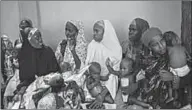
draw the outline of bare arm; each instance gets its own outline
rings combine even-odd
[[[90,90],[94,88],[99,82],[97,81],[90,81],[93,80],[89,77],[88,76],[86,81],[87,83],[87,89]]]
[[[111,74],[107,74],[106,76],[100,76],[100,80],[103,81],[107,81],[109,79],[109,75]]]
[[[109,72],[111,74],[118,76],[120,76],[120,71],[115,71],[110,65],[106,65]]]

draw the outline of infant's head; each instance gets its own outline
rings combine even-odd
[[[124,58],[121,62],[120,66],[121,70],[121,75],[124,76],[131,75],[133,71],[134,67],[134,60],[130,58]]]
[[[175,32],[171,31],[168,31],[163,34],[163,38],[165,39],[167,47],[168,46],[173,46],[179,44],[181,44],[181,42],[178,36]]]
[[[69,71],[73,70],[72,69],[69,63],[67,62],[63,62],[60,64],[61,72],[63,73]]]
[[[96,62],[92,62],[89,68],[89,74],[93,76],[95,78],[99,77],[101,72],[101,68],[100,64]]]

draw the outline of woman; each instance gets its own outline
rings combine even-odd
[[[109,20],[100,20],[102,21],[97,21],[94,25],[93,29],[94,33],[93,35],[93,39],[88,46],[88,51],[87,55],[86,64],[88,64],[92,62],[98,62],[101,66],[101,76],[105,76],[108,74],[108,70],[105,64],[107,58],[111,58],[110,59],[113,64],[112,67],[113,65],[114,70],[119,70],[119,66],[121,61],[122,55],[122,49],[119,42],[118,38],[116,35],[116,33],[112,25]],[[101,106],[103,102],[104,98],[106,94],[110,94],[112,96],[113,100],[115,99],[117,90],[118,88],[118,77],[111,74],[108,80],[104,82],[102,82],[104,86],[108,89],[104,89],[100,95],[98,95],[95,101],[90,107],[93,106],[93,108],[97,108]]]
[[[139,55],[142,54],[148,54],[144,52],[147,52],[145,47],[144,46],[141,42],[141,37],[144,32],[149,28],[149,24],[146,20],[139,18],[135,18],[131,23],[129,26],[129,39],[128,41],[124,41],[122,44],[123,54],[123,58],[128,57],[129,57],[135,60],[138,59]]]
[[[19,60],[20,60],[19,64],[20,74],[19,72],[20,82],[21,82],[17,87],[17,91],[15,96],[14,99],[18,99],[18,97],[21,98],[25,91],[28,86],[38,77],[46,75],[52,72],[55,72],[59,71],[60,68],[59,67],[55,56],[54,53],[50,47],[44,45],[41,35],[40,31],[36,28],[25,28],[24,31],[20,31],[22,36],[23,42],[22,47],[20,53]]]
[[[11,41],[7,35],[2,35],[2,51],[3,51],[5,55],[4,56],[5,59],[4,64],[4,72],[5,78],[4,76],[6,83],[13,75],[12,66],[11,61],[13,46],[13,45]]]
[[[85,39],[84,34],[84,30],[83,23],[81,21],[77,21],[71,20],[66,23],[65,32],[65,34],[67,38],[67,40],[63,40],[59,43],[55,53],[55,55],[59,64],[59,65],[63,62],[68,62],[72,68],[72,70],[79,69],[84,65],[86,57],[87,45],[86,39]]]
[[[154,54],[147,59],[145,59],[144,63],[148,68],[144,71],[146,71],[146,78],[148,78],[149,82],[153,82],[152,85],[149,84],[151,88],[155,86],[158,88],[158,91],[154,88],[148,92],[149,97],[150,96],[154,96],[154,101],[156,106],[158,105],[159,106],[162,108],[169,108],[171,107],[169,106],[173,106],[170,108],[177,107],[176,108],[180,105],[179,104],[175,105],[177,106],[168,104],[165,103],[166,99],[163,95],[167,94],[166,87],[167,89],[166,81],[172,81],[174,86],[178,80],[179,80],[177,76],[175,76],[168,70],[168,66],[169,62],[168,59],[167,48],[166,43],[162,36],[162,32],[157,28],[153,28],[155,27],[149,29],[143,34],[142,39],[143,44],[149,48],[152,52]],[[189,74],[183,79],[182,79],[183,81],[180,80],[180,84],[184,83],[185,81],[189,80],[191,74]],[[183,100],[182,100],[183,102],[185,101]],[[181,84],[180,87],[182,86]],[[159,99],[161,100],[156,100]],[[160,81],[160,85],[159,83]],[[156,108],[158,107],[154,107]],[[158,77],[155,77],[156,76]],[[166,89],[163,89],[164,88]]]
[[[12,52],[12,56],[11,60],[12,59],[11,61],[13,70],[13,76],[9,81],[5,90],[4,99],[8,101],[5,102],[5,105],[8,105],[5,107],[8,107],[9,102],[11,102],[14,95],[14,91],[15,91],[17,86],[20,82],[19,77],[19,69],[18,58],[18,54],[21,47],[21,42],[18,40],[16,40],[14,46],[14,50]]]

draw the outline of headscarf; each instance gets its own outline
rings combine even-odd
[[[108,70],[105,64],[106,59],[109,58],[111,59],[112,65],[115,70],[119,70],[119,68],[122,56],[122,49],[121,47],[115,31],[112,25],[109,20],[103,20],[104,22],[104,31],[103,38],[101,42],[97,42],[94,40],[92,40],[88,46],[88,51],[87,55],[86,64],[88,64],[92,62],[98,62],[101,66],[101,76],[105,76],[108,74]],[[105,86],[106,86],[110,93],[113,98],[115,98],[118,85],[118,80],[116,76],[112,75],[110,75],[109,78],[109,80],[105,82],[103,82]]]
[[[67,21],[73,24],[78,30],[78,34],[76,38],[76,45],[75,49],[78,56],[81,61],[81,68],[85,62],[87,49],[87,42],[84,36],[84,27],[82,22],[78,20],[69,20],[71,21]],[[63,42],[61,41],[58,46],[56,50],[55,55],[59,63],[60,62],[66,62],[70,63],[70,64],[73,70],[75,67],[75,62],[72,54],[70,50],[68,45],[67,45],[65,50],[64,57],[62,55],[60,49],[61,51],[61,45],[59,45]]]
[[[1,37],[3,45],[5,49],[13,49],[13,44],[9,38],[6,34],[3,34]]]
[[[25,18],[23,19],[22,19],[19,25],[19,27],[24,27],[22,26],[27,27],[33,27],[32,22],[30,19],[26,18]]]
[[[28,36],[28,40],[32,47],[33,45],[34,48],[38,48],[41,47],[42,44],[40,44],[35,41],[35,37],[38,32],[40,33],[40,31],[36,28],[32,28],[29,33]]]
[[[153,37],[157,36],[158,35],[162,35],[162,33],[160,29],[155,27],[152,27],[150,28],[146,31],[143,33],[141,40],[143,44],[147,47],[149,46],[149,44]]]
[[[89,51],[87,56],[86,63],[90,63],[97,59],[98,61],[99,59],[99,63],[103,62],[105,62],[105,61],[107,57],[111,57],[113,59],[117,60],[121,60],[122,55],[120,54],[122,54],[122,50],[118,39],[115,31],[112,25],[109,20],[104,20],[104,33],[102,41],[99,43],[94,40],[91,41],[88,47],[89,48],[88,52]],[[103,58],[97,58],[95,57],[100,57],[99,56]],[[106,58],[102,57],[105,56],[106,56]],[[96,62],[98,62],[97,60]],[[104,64],[106,63],[102,63]],[[102,65],[101,63],[100,65]],[[105,53],[107,54],[104,54]],[[102,59],[104,60],[101,60]]]
[[[136,26],[138,29],[140,33],[141,31],[142,35],[148,28],[149,30],[149,25],[147,21],[143,19],[139,18],[137,18],[133,20],[136,22]]]
[[[134,59],[135,61],[136,57],[136,53],[132,52],[134,51],[134,48],[131,41],[129,39],[124,41],[123,41],[121,45],[122,47],[124,57],[129,57]],[[135,22],[137,30],[138,30],[140,36],[141,34],[141,37],[143,33],[150,27],[148,22],[145,20],[141,18],[135,18],[132,22],[132,23]],[[140,51],[145,54],[148,50],[144,47],[143,46],[142,44],[140,47]],[[141,43],[139,40],[138,43]]]

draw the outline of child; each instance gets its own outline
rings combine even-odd
[[[61,74],[62,73],[64,73],[68,71],[72,71],[72,69],[69,63],[67,62],[64,62],[60,63]]]
[[[107,81],[109,77],[109,73],[107,76],[100,76],[101,71],[101,67],[99,63],[95,62],[92,62],[90,67],[89,68],[87,73],[86,74],[86,86],[89,92],[93,98],[96,98],[98,94],[99,95],[105,88],[105,87],[101,85],[100,81]],[[107,94],[104,99],[104,102],[107,103],[113,104],[114,102],[114,101],[110,94]]]
[[[185,85],[190,83],[190,76],[188,74],[190,71],[190,69],[188,65],[187,64],[187,52],[185,48],[181,45],[179,38],[174,32],[171,31],[165,32],[163,36],[166,42],[166,44],[168,48],[169,61],[170,69],[170,73],[171,71],[174,75],[178,76],[178,80],[175,80],[173,86],[174,89],[177,89],[178,89],[180,85],[180,87],[184,87]],[[169,99],[167,100],[168,102],[174,99],[172,97],[172,91],[175,95],[175,98],[177,98],[177,92],[175,90],[173,91],[171,87],[169,87]],[[182,83],[183,82],[185,83]]]
[[[135,92],[137,88],[136,85],[136,79],[133,71],[134,67],[134,60],[130,58],[125,58],[121,61],[120,68],[122,70],[118,71],[114,71],[113,68],[112,69],[109,63],[110,61],[111,60],[107,59],[106,64],[108,69],[110,73],[116,75],[120,77],[120,83],[123,95],[122,98],[123,96],[123,101],[129,104],[130,105],[131,103],[134,104],[141,106],[145,108],[153,108],[150,105],[136,99],[136,97],[132,96],[137,92]],[[135,87],[136,88],[131,88],[131,87]],[[131,86],[133,85],[135,84],[135,86]]]

